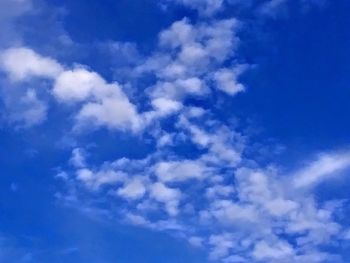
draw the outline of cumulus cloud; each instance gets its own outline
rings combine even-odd
[[[123,129],[127,130],[130,129],[134,131],[138,131],[141,124],[134,105],[130,103],[126,97],[122,96],[122,97],[117,96],[110,98],[105,98],[99,102],[90,102],[85,104],[77,115],[78,125],[82,123],[92,124],[96,126],[104,126],[113,129]]]
[[[98,93],[100,89],[104,89],[106,85],[105,81],[97,74],[81,68],[72,70],[68,70],[63,72],[57,76],[53,89],[53,94],[60,100],[66,102],[73,101],[83,101],[87,99],[93,95],[93,94]]]
[[[201,179],[205,178],[208,174],[208,168],[205,164],[200,161],[186,160],[180,161],[160,162],[155,165],[155,173],[160,180],[165,182],[180,181],[184,181],[190,179]]]
[[[3,70],[9,74],[10,78],[14,81],[19,81],[27,79],[32,77],[36,77],[55,78],[61,73],[63,69],[61,65],[53,59],[41,56],[32,50],[24,47],[20,47],[18,48],[11,48],[6,50],[1,53],[1,66]]]
[[[136,131],[140,129],[141,125],[141,121],[136,108],[130,101],[117,83],[108,83],[97,73],[81,68],[76,68],[72,70],[67,70],[55,60],[48,57],[41,56],[32,50],[24,47],[5,50],[2,54],[2,70],[6,72],[13,81],[28,81],[35,77],[40,78],[46,78],[53,81],[52,93],[59,102],[68,103],[83,103],[81,109],[76,115],[77,127],[84,125],[103,126],[113,129],[129,129]],[[31,114],[35,114],[34,109]]]
[[[126,183],[123,188],[118,189],[117,194],[126,199],[138,199],[142,197],[146,193],[146,189],[144,184],[141,179],[137,178],[139,179],[134,179],[129,182]]]

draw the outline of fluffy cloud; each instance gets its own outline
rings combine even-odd
[[[100,89],[104,90],[106,85],[105,81],[97,74],[81,68],[62,72],[57,78],[54,85],[53,90],[53,94],[60,100],[66,102],[73,101],[83,101],[89,98],[94,94],[98,94]]]
[[[117,83],[107,83],[99,74],[87,70],[83,68],[76,68],[72,70],[65,70],[63,66],[51,58],[42,56],[30,49],[22,47],[5,50],[2,54],[2,70],[6,72],[13,81],[29,81],[34,77],[51,79],[53,83],[52,93],[59,102],[70,103],[74,103],[83,102],[82,106],[76,117],[78,128],[83,125],[104,126],[113,129],[129,129],[136,131],[140,129],[142,121],[138,115],[135,105],[133,105]],[[30,115],[39,114],[38,107],[27,113]],[[43,106],[40,110],[43,111]]]
[[[62,66],[53,59],[41,56],[32,50],[24,47],[18,48],[12,48],[8,49],[1,53],[1,66],[4,71],[8,73],[11,79],[15,81],[19,81],[34,77],[56,78],[63,70]]]
[[[177,189],[175,189],[168,187],[162,183],[158,182],[150,186],[150,196],[156,200],[156,201],[164,203],[166,210],[169,214],[169,215],[174,216],[178,213],[178,206],[181,196],[181,192]]]
[[[183,181],[190,179],[201,179],[205,178],[208,174],[208,169],[205,164],[200,161],[187,160],[178,161],[162,162],[156,164],[155,169],[155,173],[159,179],[164,182]]]
[[[118,189],[117,194],[126,199],[138,199],[142,197],[146,193],[146,189],[144,184],[141,179],[134,179],[129,182],[127,182],[123,188]]]
[[[113,129],[130,129],[134,131],[138,131],[141,124],[134,105],[130,103],[126,97],[120,97],[115,97],[109,98],[105,98],[100,102],[90,102],[85,104],[80,111],[77,116],[77,120],[79,121],[79,124],[87,122],[87,124],[92,124],[98,126],[104,126]]]
[[[230,95],[234,95],[245,90],[245,88],[242,84],[237,81],[237,76],[241,74],[244,70],[245,66],[239,66],[235,69],[231,69],[233,70],[227,69],[221,69],[218,71],[214,73],[214,80],[216,81],[216,85],[218,89],[223,91]]]

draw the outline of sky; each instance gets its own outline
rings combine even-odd
[[[52,0],[0,0],[0,263],[295,263],[350,263],[349,179],[350,167],[349,131],[350,35],[349,1],[310,0]]]

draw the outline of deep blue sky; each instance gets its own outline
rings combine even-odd
[[[124,92],[139,109],[149,107],[149,95],[154,83],[164,81],[158,72],[137,78],[130,72],[156,53],[176,54],[177,50],[162,50],[157,43],[159,33],[185,17],[194,26],[233,17],[241,21],[241,26],[236,32],[239,42],[237,50],[220,65],[211,65],[201,77],[205,79],[211,78],[209,70],[241,64],[249,65],[247,70],[236,78],[245,86],[245,91],[232,96],[216,90],[212,80],[207,81],[211,94],[181,101],[185,106],[192,105],[206,109],[209,115],[195,124],[210,133],[220,134],[216,127],[223,125],[230,131],[242,134],[246,150],[242,154],[242,163],[232,168],[229,164],[219,163],[214,173],[235,174],[237,169],[245,166],[263,170],[270,164],[280,168],[287,176],[312,165],[320,154],[328,152],[345,161],[346,165],[342,165],[342,178],[328,183],[321,182],[315,189],[309,190],[318,205],[325,201],[349,198],[347,174],[348,160],[350,98],[350,29],[350,1],[323,1],[322,5],[288,1],[268,15],[259,12],[259,7],[269,1],[256,1],[250,5],[225,3],[221,11],[205,16],[193,7],[172,1],[161,3],[150,0],[92,1],[35,1],[25,0],[32,5],[25,11],[17,4],[13,7],[19,14],[0,12],[0,28],[7,34],[0,44],[1,54],[13,47],[26,47],[45,57],[56,59],[65,69],[72,69],[79,64],[103,77],[107,82],[122,81]],[[34,262],[39,263],[80,262],[103,263],[190,263],[219,262],[229,255],[238,254],[254,262],[288,262],[265,259],[253,261],[251,252],[234,251],[223,257],[208,259],[212,246],[207,240],[201,249],[189,245],[187,233],[157,230],[134,226],[121,219],[126,207],[132,211],[136,209],[129,201],[114,200],[107,191],[90,191],[74,178],[76,170],[81,169],[69,162],[74,148],[84,149],[89,168],[96,171],[120,158],[139,159],[152,156],[143,172],[161,160],[196,159],[208,150],[191,143],[191,136],[175,122],[182,113],[154,122],[136,134],[127,129],[111,129],[102,126],[72,133],[75,120],[74,114],[84,102],[61,104],[49,89],[55,79],[27,79],[22,82],[11,82],[8,71],[4,65],[0,77],[1,94],[0,165],[0,263]],[[48,107],[46,120],[32,125],[24,125],[14,117],[13,110],[23,116],[19,93],[33,88]],[[335,253],[343,257],[343,262],[349,261],[348,243],[336,239],[316,247],[319,251]],[[227,227],[208,224],[203,231],[193,216],[178,218],[204,238]],[[177,135],[174,144],[160,150],[155,146],[160,137],[154,133],[161,130]],[[349,224],[346,219],[347,205],[343,205],[343,215],[334,215],[334,220],[344,228],[337,236],[344,235]],[[109,43],[127,43],[132,47],[125,52],[108,50]],[[58,197],[70,196],[72,188],[79,192],[72,204]],[[71,176],[68,182],[55,177],[59,171],[66,171]],[[168,184],[185,192],[188,187],[175,181]],[[5,0],[0,9],[10,10],[12,0]],[[93,211],[102,208],[108,210],[108,216]],[[303,203],[305,198],[288,196],[293,200]],[[199,194],[188,191],[190,198],[197,199]],[[294,236],[284,239],[294,246]],[[166,214],[163,210],[147,219]],[[328,258],[320,262],[339,262]],[[236,225],[228,230],[236,234]],[[225,183],[230,182],[235,175],[230,175]],[[225,147],[235,143],[233,138]],[[339,174],[337,169],[327,172]],[[152,173],[149,177],[152,181],[156,176]],[[298,255],[303,252],[295,246]]]

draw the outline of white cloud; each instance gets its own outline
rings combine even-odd
[[[234,54],[239,42],[236,33],[239,23],[236,19],[216,20],[206,23],[191,24],[187,18],[173,23],[170,27],[159,34],[159,49],[149,58],[145,62],[135,69],[135,75],[152,74],[156,77],[155,84],[148,89],[150,97],[154,102],[165,101],[170,102],[174,105],[175,101],[182,103],[188,97],[209,95],[210,89],[208,88],[215,72],[219,70],[222,63],[229,60]],[[178,107],[169,109],[153,103],[155,111],[173,113],[177,112]],[[230,89],[227,87],[235,81],[236,87],[241,87],[236,78],[233,78],[230,83],[226,78],[225,88]],[[235,77],[240,74],[240,67],[237,67]]]
[[[95,191],[99,190],[101,186],[115,185],[119,183],[124,182],[127,175],[121,172],[117,172],[110,170],[102,170],[97,172],[93,172],[92,170],[85,168],[84,168],[82,169],[77,170],[76,174],[76,178],[87,186],[90,190]]]
[[[138,179],[133,179],[125,184],[123,188],[119,188],[117,191],[117,194],[122,197],[126,199],[131,199],[131,200],[135,199],[139,199],[143,197],[146,192],[146,188],[142,180]]]
[[[181,192],[177,189],[172,188],[168,187],[162,183],[158,182],[150,186],[150,196],[159,202],[165,203],[164,204],[169,215],[174,216],[178,213],[178,206],[181,196]]]
[[[209,244],[213,247],[210,253],[210,258],[214,260],[222,259],[228,255],[229,255],[231,249],[234,247],[235,243],[233,240],[232,235],[225,233],[226,234],[216,235],[211,235],[209,238]]]
[[[86,71],[88,70],[81,68],[76,69],[64,71],[57,77],[53,89],[53,94],[60,100],[64,102],[75,101],[83,101],[90,98],[94,94],[98,94],[100,89],[103,92],[106,88],[105,86],[107,85],[103,79],[99,75],[94,72]]]
[[[255,246],[254,250],[252,254],[257,260],[277,260],[279,259],[284,260],[293,256],[294,252],[294,250],[292,246],[286,242],[280,241],[276,242],[275,244],[271,245],[264,241],[259,241]]]
[[[81,68],[76,68],[72,70],[64,70],[60,64],[51,58],[44,57],[25,47],[5,50],[2,54],[2,68],[10,77],[13,81],[20,81],[29,80],[34,77],[48,78],[54,81],[52,93],[59,102],[64,102],[75,103],[79,102],[83,103],[79,112],[76,116],[77,123],[76,127],[82,127],[86,125],[103,126],[113,129],[119,129],[137,131],[142,127],[142,121],[135,106],[130,102],[128,98],[122,90],[121,86],[116,83],[109,84],[97,73]],[[44,106],[31,109],[27,114],[31,119],[39,119],[44,111]],[[34,101],[34,95],[30,101]]]
[[[36,53],[32,50],[24,47],[17,48],[11,48],[6,50],[1,53],[1,67],[4,71],[8,73],[12,81],[19,81],[29,79],[33,77],[56,78],[63,70],[62,66],[59,63],[52,59],[47,57],[44,57]]]
[[[182,108],[182,104],[176,101],[170,99],[164,98],[158,98],[151,101],[152,105],[156,112],[160,114],[161,116],[171,114],[169,113],[177,112]]]
[[[245,66],[239,66],[234,69],[221,69],[218,71],[214,73],[214,79],[216,82],[216,87],[220,90],[232,96],[236,94],[245,90],[245,87],[240,83],[239,83],[237,79],[240,74],[245,70]]]
[[[240,163],[241,159],[241,154],[244,143],[244,138],[238,134],[234,132],[230,132],[226,126],[216,127],[215,132],[209,133],[204,129],[192,124],[189,120],[185,114],[181,116],[180,115],[179,126],[186,130],[190,133],[189,139],[200,147],[208,150],[208,154],[201,157],[203,160],[209,163],[224,164],[222,163],[228,164],[231,166],[236,166]]]
[[[57,77],[53,90],[53,94],[61,101],[66,102],[83,101],[85,102],[77,115],[78,126],[89,124],[99,126],[105,126],[112,129],[129,129],[136,131],[140,128],[141,122],[135,106],[130,102],[128,98],[123,92],[117,83],[109,84],[100,76],[96,73],[85,69],[79,68],[71,71],[65,71]]]
[[[302,188],[312,186],[335,176],[346,169],[350,167],[350,155],[347,151],[346,153],[321,154],[318,159],[308,165],[304,168],[296,172],[293,176],[293,182],[296,188]]]
[[[181,161],[176,161],[160,162],[155,165],[155,173],[159,180],[164,182],[168,182],[185,181],[191,179],[198,179],[200,180],[206,177],[211,170],[203,163],[199,161],[193,160],[183,160]]]
[[[141,121],[137,113],[134,105],[130,103],[128,99],[124,97],[115,97],[107,98],[103,99],[100,103],[91,102],[84,104],[82,108],[77,115],[78,125],[87,125],[91,124],[95,126],[103,126],[107,127],[111,129],[119,129],[126,130],[130,129],[134,131],[138,131],[141,126]]]

